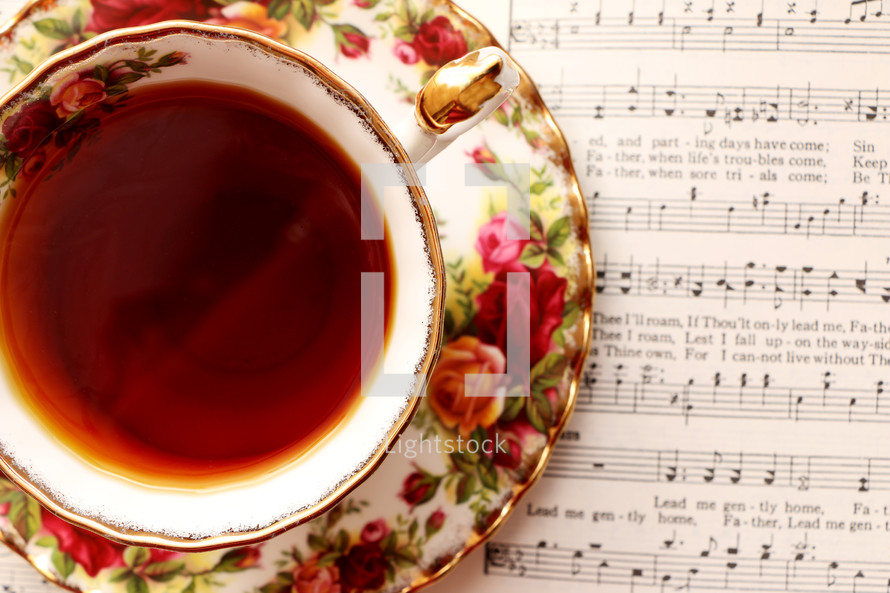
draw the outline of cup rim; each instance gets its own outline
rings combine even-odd
[[[246,29],[181,20],[171,20],[158,23],[109,31],[52,56],[40,64],[19,83],[0,97],[0,112],[30,94],[39,83],[56,72],[81,62],[111,46],[163,38],[174,35],[190,35],[206,39],[242,41],[267,54],[298,64],[361,111],[362,117],[400,164],[409,165],[403,169],[411,184],[407,187],[418,214],[432,269],[432,283],[436,288],[431,298],[429,331],[424,356],[416,372],[419,382],[408,404],[377,449],[362,467],[353,473],[317,503],[261,528],[192,539],[126,529],[85,516],[63,506],[53,495],[34,483],[0,450],[0,472],[49,511],[72,524],[125,545],[148,547],[180,552],[198,552],[259,543],[321,515],[337,504],[376,471],[388,454],[390,446],[410,424],[418,408],[431,372],[438,357],[444,324],[445,302],[445,267],[434,214],[408,154],[389,126],[363,95],[341,77],[309,54]]]

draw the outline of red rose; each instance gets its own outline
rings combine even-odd
[[[87,30],[99,33],[119,28],[145,25],[172,19],[201,19],[207,16],[209,8],[214,2],[198,0],[91,0],[93,12],[86,26]]]
[[[413,507],[428,501],[435,495],[439,483],[439,479],[431,475],[420,472],[414,472],[407,477],[403,484],[402,491],[398,494],[404,501]]]
[[[44,510],[42,514],[43,528],[57,538],[59,551],[70,555],[75,563],[83,567],[89,576],[94,577],[104,568],[124,566],[123,557],[124,546],[74,526]]]
[[[11,503],[2,503],[4,504],[0,504],[0,515],[1,515],[5,516],[8,512],[11,505]]]
[[[492,458],[495,465],[509,469],[515,469],[520,465],[522,453],[522,448],[518,442],[512,438],[508,438],[500,440],[496,449],[493,454]]]
[[[444,16],[438,16],[433,19],[420,25],[418,32],[413,42],[413,46],[424,60],[430,65],[438,66],[467,54],[467,43],[462,33],[455,30],[450,20]]]
[[[7,149],[23,157],[49,140],[51,132],[61,123],[56,115],[53,107],[48,100],[41,100],[25,105],[4,121],[0,130],[5,137]]]
[[[496,345],[510,357],[506,343],[508,310],[515,310],[511,317],[523,321],[524,315],[529,314],[530,326],[519,328],[518,335],[527,337],[527,341],[521,337],[517,346],[524,347],[526,343],[530,346],[529,361],[532,366],[542,358],[550,350],[552,334],[562,323],[562,313],[565,305],[564,296],[567,284],[566,280],[557,276],[550,270],[542,268],[530,271],[530,303],[516,301],[508,304],[506,299],[507,285],[507,271],[500,272],[486,291],[476,297],[478,312],[475,318],[475,324],[479,331],[479,339],[487,343]]]
[[[530,240],[516,238],[524,236],[529,237],[529,231],[518,221],[506,212],[501,212],[494,216],[491,220],[479,229],[475,247],[482,257],[483,271],[488,272],[499,272],[505,269],[512,271],[525,271],[518,262],[523,250]]]
[[[497,158],[495,156],[487,146],[479,146],[470,153],[469,154],[476,164],[481,164],[490,163],[492,164],[497,162]]]
[[[335,39],[338,46],[339,52],[348,58],[354,59],[367,55],[370,47],[370,38],[360,30],[350,25],[333,25]]]
[[[429,516],[426,523],[425,532],[426,536],[429,537],[440,531],[444,523],[446,516],[444,512],[440,509],[438,509]]]
[[[375,545],[359,544],[352,547],[347,554],[338,558],[337,565],[340,571],[340,581],[345,587],[347,591],[364,590],[373,590],[382,587],[385,581],[386,571],[390,567],[379,547]]]
[[[379,542],[391,532],[384,519],[378,519],[374,521],[367,523],[362,530],[361,535],[361,539],[364,543],[373,544]]]

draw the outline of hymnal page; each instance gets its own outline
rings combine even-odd
[[[509,50],[532,76],[568,138],[590,212],[597,272],[594,342],[572,420],[539,485],[527,495],[503,530],[437,590],[521,591],[890,591],[890,229],[890,19],[883,1],[749,0],[512,0]]]

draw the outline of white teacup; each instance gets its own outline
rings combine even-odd
[[[363,178],[378,191],[362,192],[384,216],[397,278],[392,284],[394,304],[381,359],[363,376],[362,395],[338,423],[304,451],[262,474],[211,482],[209,487],[159,485],[103,466],[80,455],[20,396],[18,371],[8,359],[0,383],[0,467],[14,482],[55,513],[76,524],[128,544],[192,551],[248,543],[272,536],[325,512],[378,467],[387,449],[411,419],[437,355],[444,309],[444,273],[435,221],[412,163],[427,161],[459,134],[491,113],[518,84],[518,76],[503,53],[488,47],[436,77],[416,106],[417,121],[411,117],[399,131],[400,141],[362,96],[324,66],[307,55],[251,32],[187,22],[173,22],[105,34],[50,59],[1,101],[8,187],[14,190],[39,163],[32,162],[42,146],[48,146],[79,113],[90,113],[140,87],[177,81],[197,80],[249,88],[292,107],[322,128],[363,171]],[[113,93],[103,68],[131,59],[156,64],[159,56],[166,59],[160,67],[143,71],[146,76],[118,79]],[[42,101],[40,108],[55,108],[55,115],[42,116],[33,105]],[[0,220],[16,198],[12,195],[0,207]],[[102,166],[71,160],[69,166]],[[43,130],[48,116],[55,127]],[[79,80],[77,88],[65,81]]]

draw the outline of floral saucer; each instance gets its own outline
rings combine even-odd
[[[456,141],[427,170],[426,192],[436,212],[448,275],[445,337],[441,355],[416,418],[377,471],[339,505],[317,519],[255,546],[187,554],[125,546],[72,526],[42,509],[40,505],[0,477],[0,539],[54,583],[74,590],[119,593],[290,592],[405,591],[418,589],[445,574],[500,527],[525,492],[536,482],[571,411],[590,340],[593,274],[586,210],[564,140],[530,80],[525,76],[518,91],[494,116]],[[249,28],[311,53],[362,92],[391,126],[411,111],[413,97],[435,68],[477,47],[496,43],[488,31],[450,1],[434,0],[35,0],[5,28],[0,43],[0,70],[9,75],[0,87],[5,93],[45,57],[110,29],[182,18]],[[506,311],[516,305],[530,313],[530,396],[464,397],[464,374],[505,371]],[[510,192],[530,195],[529,239],[507,240],[522,222],[506,211]],[[507,302],[507,272],[528,272],[530,280],[530,303]],[[462,174],[473,164],[493,164],[482,169],[490,185],[469,187]],[[501,163],[529,164],[530,183],[507,174]]]

